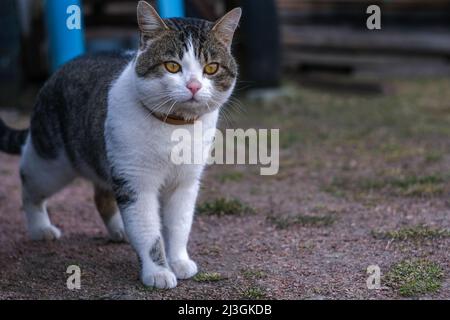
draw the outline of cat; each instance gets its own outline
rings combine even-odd
[[[32,115],[29,129],[19,130],[9,128],[0,120],[0,151],[21,155],[20,168],[23,208],[26,214],[29,236],[34,240],[55,240],[61,236],[60,230],[51,223],[46,208],[46,199],[61,189],[79,175],[93,182],[95,204],[112,239],[116,241],[129,241],[137,254],[141,267],[140,278],[144,285],[159,288],[175,288],[178,279],[188,279],[198,272],[197,264],[188,256],[187,245],[204,163],[175,165],[170,160],[170,152],[175,142],[171,141],[171,134],[175,129],[184,128],[190,132],[194,123],[200,120],[205,130],[215,129],[221,107],[227,102],[235,87],[238,71],[237,64],[231,53],[231,44],[241,16],[241,8],[234,8],[215,23],[199,19],[187,18],[162,19],[153,7],[143,0],[137,5],[137,17],[140,34],[139,48],[136,52],[85,55],[68,62],[52,75],[39,92]],[[211,148],[212,139],[193,142]]]

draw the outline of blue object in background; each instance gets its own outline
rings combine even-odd
[[[81,0],[47,0],[45,5],[47,30],[49,38],[49,48],[51,69],[54,71],[60,66],[66,62],[84,53],[85,51],[84,33],[82,23],[80,24],[80,28],[69,29],[67,23],[68,19],[72,16],[72,12],[68,13],[67,11],[70,6],[75,5],[81,9]],[[82,19],[82,14],[80,9],[80,19]]]
[[[59,67],[68,61],[82,54],[86,51],[83,27],[81,22],[80,29],[68,29],[67,22],[72,13],[66,12],[70,6],[75,5],[81,9],[81,0],[46,0],[45,8],[46,10],[46,22],[49,39],[50,64],[53,72]],[[177,17],[183,17],[185,12],[184,7],[184,0],[157,0],[159,14],[164,18]],[[80,19],[82,19],[82,13],[80,10]]]
[[[158,0],[157,3],[158,11],[161,17],[164,18],[180,17],[184,17],[184,0]]]

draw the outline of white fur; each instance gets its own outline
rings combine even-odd
[[[55,240],[61,236],[59,229],[52,225],[49,218],[46,207],[46,199],[58,191],[74,179],[76,174],[65,154],[61,153],[57,159],[53,160],[42,159],[35,151],[32,142],[30,135],[22,149],[22,156],[20,164],[20,170],[25,180],[23,181],[22,190],[23,208],[26,214],[30,238],[34,240]]]

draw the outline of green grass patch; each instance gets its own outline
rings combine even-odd
[[[405,241],[408,240],[418,240],[433,239],[450,237],[450,230],[444,229],[437,229],[422,225],[407,227],[401,228],[397,230],[383,231],[372,231],[373,236],[378,239],[385,239]]]
[[[219,273],[215,272],[201,272],[199,273],[193,277],[193,280],[197,282],[213,282],[220,281],[226,279],[226,278]]]
[[[248,279],[261,279],[266,277],[267,275],[264,271],[255,269],[244,269],[241,271],[243,276]]]
[[[344,186],[343,179],[335,178],[334,178],[331,183],[322,187],[321,190],[332,195],[333,196],[337,198],[344,198],[346,195],[346,191],[348,191],[349,187],[348,185]]]
[[[400,196],[410,196],[429,197],[441,195],[445,190],[445,183],[447,179],[447,176],[429,175],[420,176],[413,175],[407,176],[380,178],[360,178],[359,180],[355,180],[349,177],[337,177],[332,180],[330,184],[326,185],[323,189],[324,191],[340,197],[345,196],[347,192],[352,191],[357,193],[378,191],[383,190],[391,192],[393,194]]]
[[[279,141],[281,149],[289,148],[294,145],[301,142],[303,138],[302,134],[298,132],[298,131],[294,129],[289,129],[291,130],[286,130],[280,131]],[[269,139],[271,138],[269,134]]]
[[[436,292],[441,288],[441,284],[443,277],[443,270],[437,263],[424,259],[418,259],[414,260],[404,260],[394,265],[385,276],[385,284],[398,291],[400,295],[407,297],[415,296],[423,294]]]
[[[223,183],[230,181],[233,182],[237,182],[242,180],[244,176],[245,175],[241,172],[235,171],[231,172],[228,172],[222,173],[218,175],[218,180]]]
[[[267,219],[279,229],[285,229],[291,226],[295,225],[317,227],[324,227],[332,225],[335,221],[334,217],[330,215],[317,216],[299,215],[293,216],[269,216]]]
[[[198,206],[196,210],[197,213],[203,215],[215,215],[219,216],[230,215],[240,215],[251,214],[255,212],[253,208],[247,205],[236,199],[219,198],[214,200],[205,202]]]
[[[247,288],[243,290],[242,289],[241,297],[244,299],[262,299],[266,298],[266,294],[264,290],[259,287],[255,286]]]
[[[431,163],[435,163],[440,161],[444,158],[444,154],[438,151],[430,151],[424,155],[424,161],[429,164]]]
[[[403,194],[408,195],[422,195],[433,194],[437,192],[442,189],[442,185],[445,181],[444,177],[435,175],[429,175],[425,176],[409,176],[400,178],[392,179],[387,183],[395,188],[399,189]]]
[[[389,162],[393,162],[398,161],[403,159],[422,155],[424,152],[423,148],[419,147],[415,147],[407,146],[403,144],[399,143],[388,143],[380,145],[380,150],[384,157],[385,161]]]

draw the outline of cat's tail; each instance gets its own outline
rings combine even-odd
[[[22,145],[25,143],[28,133],[28,129],[19,130],[10,128],[0,118],[0,151],[2,151],[11,154],[20,154]]]

